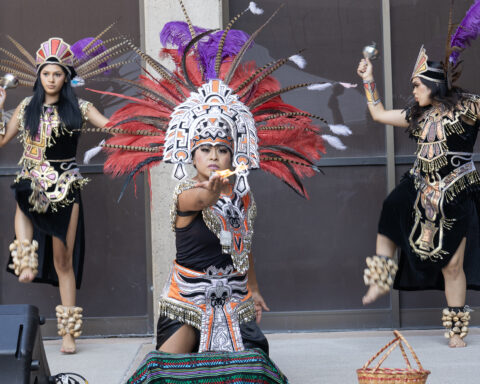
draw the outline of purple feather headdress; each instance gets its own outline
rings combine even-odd
[[[205,82],[217,77],[215,69],[215,59],[224,30],[220,30],[209,35],[199,40],[196,51],[205,77]],[[192,36],[187,22],[168,22],[160,33],[160,40],[163,46],[171,45],[177,48],[179,54],[183,54],[185,49],[192,39]],[[245,43],[249,38],[248,34],[242,31],[231,29],[227,34],[223,48],[221,60],[236,56],[240,51]],[[207,31],[206,29],[193,26],[196,36]]]
[[[472,41],[478,37],[480,33],[480,0],[477,0],[470,8],[456,30],[451,39],[450,45],[453,50],[450,55],[449,60],[453,65],[457,64],[459,55],[466,47],[470,45]]]
[[[93,37],[89,37],[79,40],[72,45],[71,44],[71,49],[78,61],[85,61],[99,55],[99,54],[103,53],[106,49],[104,45],[102,40],[98,39],[94,42],[90,48],[89,48],[87,53],[84,52],[84,50],[91,42],[95,40]],[[107,61],[105,61],[99,64],[99,68],[106,67],[107,65]]]

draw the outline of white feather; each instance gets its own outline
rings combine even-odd
[[[258,7],[256,3],[252,1],[249,4],[249,9],[253,14],[258,15],[263,14],[264,10]]]
[[[317,84],[313,84],[307,87],[308,90],[322,91],[331,87],[332,87],[332,83],[326,83],[320,84],[321,83]]]
[[[335,148],[340,150],[344,150],[347,148],[338,137],[324,134],[324,135],[321,136],[328,144]]]
[[[102,140],[99,144],[99,145],[85,152],[83,162],[85,164],[89,164],[89,163],[93,157],[95,157],[102,149],[102,147],[105,142],[105,140]]]
[[[304,69],[306,65],[306,61],[304,57],[298,54],[297,54],[289,57],[289,60],[295,63],[299,68]]]
[[[71,86],[74,87],[83,87],[85,85],[85,81],[82,77],[76,76],[71,80]]]
[[[352,131],[347,126],[340,124],[337,124],[333,125],[329,125],[329,127],[332,133],[343,136],[348,136],[352,134]]]
[[[357,84],[353,83],[339,82],[339,84],[346,88],[356,88],[357,86]]]

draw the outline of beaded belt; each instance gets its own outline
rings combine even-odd
[[[199,272],[180,266],[175,261],[173,267],[159,303],[159,315],[168,317],[190,325],[201,331],[199,352],[208,351],[231,351],[244,350],[239,324],[250,321],[255,320],[255,310],[253,300],[247,286],[247,276],[236,271],[230,266],[224,269],[218,269],[210,266],[205,272]]]

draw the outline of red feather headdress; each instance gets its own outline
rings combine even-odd
[[[290,59],[301,64],[302,58],[298,55],[278,60],[258,68],[254,62],[241,63],[245,53],[252,44],[254,39],[275,15],[278,10],[256,31],[250,36],[241,31],[231,29],[233,24],[247,9],[231,21],[224,31],[207,30],[193,26],[186,15],[187,23],[175,22],[166,24],[160,35],[164,46],[170,44],[177,48],[164,48],[161,55],[171,58],[176,66],[174,71],[169,70],[129,42],[130,46],[156,73],[147,73],[136,82],[124,79],[117,79],[139,90],[141,97],[132,97],[119,94],[114,94],[131,102],[112,115],[107,131],[115,135],[101,145],[109,152],[104,167],[105,172],[115,175],[128,175],[125,185],[140,172],[146,171],[163,161],[175,163],[174,176],[180,179],[186,175],[183,165],[191,160],[189,138],[199,131],[200,109],[213,110],[207,117],[221,117],[230,130],[228,134],[236,141],[232,165],[247,165],[246,170],[237,175],[236,189],[242,195],[249,187],[246,179],[249,169],[259,168],[281,179],[303,197],[309,197],[300,179],[313,176],[319,169],[316,164],[325,151],[324,141],[340,143],[337,148],[343,146],[338,138],[331,135],[322,135],[320,127],[313,124],[314,120],[320,121],[334,133],[346,135],[351,131],[345,126],[329,126],[326,120],[284,102],[280,96],[285,92],[302,87],[308,87],[313,90],[328,88],[332,83],[318,84],[304,83],[283,88],[271,74]],[[210,101],[214,86],[224,91],[215,93],[216,104]],[[181,109],[186,117],[182,122],[175,115]],[[235,114],[243,116],[234,123],[229,120]],[[338,83],[346,87],[354,86],[350,84]]]

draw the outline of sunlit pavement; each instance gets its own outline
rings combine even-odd
[[[362,332],[347,332],[295,333],[267,334],[270,344],[270,356],[286,375],[292,384],[323,383],[357,383],[356,369],[361,367],[382,347],[394,337],[392,331],[374,331]],[[112,338],[100,339],[81,339],[77,341],[77,355],[64,355],[59,352],[61,340],[50,340],[44,342],[51,373],[68,372],[76,372],[86,377],[90,384],[114,384],[126,382],[146,354],[154,348],[153,338]],[[467,338],[468,346],[464,348],[452,349],[447,347],[447,340],[443,338],[443,330],[410,330],[401,332],[416,352],[423,367],[431,371],[427,384],[480,384],[480,328],[472,328]],[[406,366],[399,349],[395,350],[381,366],[390,368]],[[412,366],[416,366],[414,359],[410,358]]]

